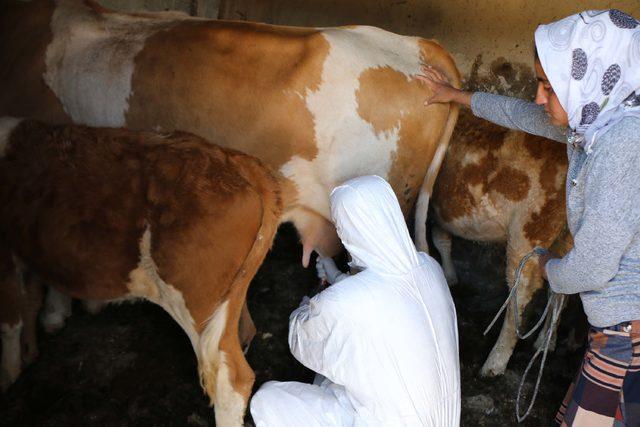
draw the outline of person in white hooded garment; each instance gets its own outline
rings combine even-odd
[[[457,326],[455,308],[440,265],[426,254],[417,252],[409,234],[396,197],[389,184],[377,175],[351,179],[331,192],[331,212],[339,236],[352,258],[351,266],[363,271],[350,276],[341,275],[332,262],[320,261],[328,279],[343,279],[303,303],[290,315],[289,346],[295,358],[318,375],[313,385],[295,382],[269,382],[264,384],[251,400],[251,413],[257,426],[458,426],[460,413],[460,385]]]

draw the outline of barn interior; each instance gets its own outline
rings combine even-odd
[[[199,383],[195,357],[187,336],[163,309],[146,302],[112,304],[96,315],[86,313],[77,301],[64,329],[50,335],[39,329],[40,358],[22,373],[18,381],[0,398],[0,426],[31,425],[51,426],[70,425],[178,425],[201,426],[214,424],[214,413]],[[533,32],[537,25],[586,9],[617,8],[640,17],[640,3],[636,0],[575,0],[571,2],[551,2],[536,0],[487,0],[476,2],[460,0],[98,0],[103,7],[125,11],[180,10],[193,16],[299,26],[373,25],[396,33],[436,39],[452,54],[462,74],[464,88],[532,99],[536,88],[533,66]],[[534,339],[519,342],[504,375],[484,378],[478,373],[498,335],[498,326],[485,336],[483,332],[508,294],[505,278],[505,246],[453,238],[453,257],[460,281],[451,291],[457,308],[462,379],[462,426],[494,426],[517,425],[515,410],[516,397],[524,369],[535,352]],[[313,265],[306,269],[300,265],[301,246],[293,226],[281,225],[272,249],[250,286],[247,301],[258,332],[245,356],[256,374],[255,391],[267,380],[311,382],[314,374],[296,361],[287,349],[288,316],[304,296],[318,292],[318,282]],[[560,324],[555,351],[549,353],[535,405],[523,426],[549,425],[582,359],[587,321],[577,298],[571,298]],[[525,318],[531,325],[543,310],[547,292],[538,293]],[[525,382],[525,402],[530,397],[535,386],[536,367]]]

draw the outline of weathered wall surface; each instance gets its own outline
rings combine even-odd
[[[438,39],[453,54],[461,71],[466,78],[468,87],[526,96],[532,95],[533,32],[538,24],[553,21],[582,10],[595,9],[618,8],[640,18],[640,0],[576,0],[572,1],[520,0],[316,0],[222,0],[220,7],[220,17],[225,19],[248,20],[288,25],[325,26],[356,24],[374,25],[398,33]]]
[[[218,14],[219,0],[97,0],[101,5],[107,8],[122,11],[138,11],[142,10],[149,11],[165,11],[169,10],[181,11],[194,16],[200,16],[212,18],[217,18]]]

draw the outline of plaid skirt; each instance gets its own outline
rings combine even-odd
[[[599,328],[591,327],[589,333],[589,345],[577,375],[570,387],[555,419],[560,426],[627,426],[640,426],[640,319],[632,322],[626,322],[607,328]]]

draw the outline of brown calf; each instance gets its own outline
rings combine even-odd
[[[514,272],[521,258],[536,246],[549,247],[557,241],[556,250],[563,253],[570,243],[564,231],[566,222],[564,185],[567,167],[566,146],[557,142],[500,127],[473,116],[469,111],[461,111],[459,122],[435,186],[433,204],[437,226],[433,228],[434,244],[442,256],[443,266],[448,282],[453,285],[457,279],[451,256],[451,234],[475,241],[505,243],[507,254],[506,276],[509,287],[513,286]],[[513,314],[509,305],[500,335],[481,371],[482,375],[498,375],[504,372],[517,340],[514,327]],[[520,314],[543,282],[535,264],[531,262],[525,268],[518,297]]]
[[[20,370],[18,340],[22,329],[33,324],[33,318],[13,309],[25,306],[19,301],[38,292],[34,281],[21,281],[21,264],[65,294],[82,299],[117,300],[132,298],[144,298],[160,305],[176,320],[188,335],[197,357],[201,382],[216,408],[216,421],[219,426],[240,425],[255,376],[243,356],[238,334],[239,321],[248,285],[268,251],[279,223],[282,209],[277,180],[256,159],[232,150],[224,149],[186,133],[163,135],[114,129],[100,129],[75,126],[48,126],[38,122],[1,119],[0,124],[0,206],[1,277],[0,322],[2,326],[4,382],[13,381]]]

